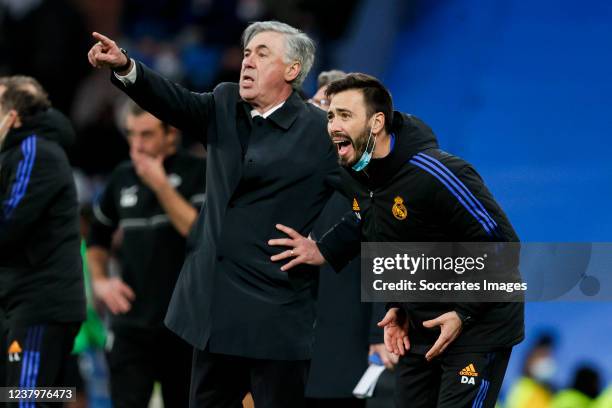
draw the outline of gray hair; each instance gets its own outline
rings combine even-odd
[[[284,63],[290,63],[296,61],[300,63],[301,68],[299,73],[296,78],[292,81],[292,87],[297,89],[301,86],[313,65],[315,54],[315,46],[313,41],[303,32],[287,24],[275,21],[252,22],[244,31],[242,35],[242,44],[243,50],[256,34],[264,32],[275,32],[283,34],[285,39],[285,49]]]
[[[317,90],[324,86],[328,85],[332,82],[343,78],[347,75],[344,71],[338,70],[331,70],[327,71],[324,71],[320,73],[317,79]]]

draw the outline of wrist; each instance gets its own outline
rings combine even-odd
[[[131,71],[132,67],[132,63],[133,63],[126,50],[122,48],[120,48],[121,53],[125,56],[126,61],[123,65],[116,67],[112,69],[114,72],[121,76],[125,76],[126,75]]]
[[[164,177],[164,178],[157,181],[151,186],[153,191],[157,195],[161,195],[168,191],[168,190],[173,188],[171,184],[169,182],[167,177]]]
[[[462,312],[455,310],[455,312],[460,320],[462,324],[462,327],[465,327],[471,324],[472,320],[472,318],[470,315],[462,313]]]
[[[107,285],[109,280],[109,278],[105,276],[101,276],[103,277],[93,277],[92,282],[92,288],[94,292],[94,294],[99,295],[103,292]]]

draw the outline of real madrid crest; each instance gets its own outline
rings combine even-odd
[[[395,218],[399,219],[397,220],[402,220],[406,219],[407,215],[407,210],[404,204],[403,205],[404,199],[399,196],[398,196],[394,198],[394,204],[392,208],[392,212]]]

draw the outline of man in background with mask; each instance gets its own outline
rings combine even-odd
[[[0,80],[0,316],[3,320],[2,347],[6,379],[4,385],[11,387],[31,387],[70,386],[63,382],[62,374],[79,327],[85,316],[85,297],[80,249],[78,206],[72,171],[64,150],[68,142],[74,139],[74,133],[67,119],[57,111],[53,110],[46,93],[36,80],[30,77],[16,76]]]
[[[345,170],[344,184],[354,193],[354,218],[347,217],[316,243],[283,226],[290,238],[271,240],[269,244],[290,247],[286,251],[272,257],[273,262],[293,258],[280,269],[286,270],[303,263],[320,265],[327,260],[337,271],[360,251],[360,242],[511,242],[519,240],[506,216],[471,165],[461,159],[440,150],[435,136],[428,126],[412,115],[394,111],[390,93],[376,78],[363,74],[355,73],[333,82],[327,87],[326,96],[330,101],[328,113],[328,132],[337,148],[340,163]],[[523,340],[523,303],[442,302],[388,304],[389,310],[379,326],[384,328],[384,339],[388,350],[401,357],[397,365],[396,403],[397,407],[494,407],[502,383],[512,347]]]
[[[556,346],[556,341],[555,337],[549,334],[543,334],[536,339],[535,343],[527,354],[523,365],[521,377],[517,379],[508,392],[505,404],[505,408],[520,408],[524,407],[537,408],[548,408],[552,402],[554,389],[552,381],[557,371],[554,355]]]

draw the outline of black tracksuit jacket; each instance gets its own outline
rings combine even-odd
[[[71,323],[85,320],[85,296],[81,255],[77,196],[71,168],[63,148],[74,139],[74,132],[68,120],[59,112],[52,109],[41,113],[27,121],[21,128],[10,130],[0,150],[0,317],[8,319],[8,325],[25,325],[51,323]]]
[[[367,242],[516,242],[518,237],[506,216],[473,167],[464,160],[440,150],[435,136],[429,127],[415,116],[394,112],[392,151],[386,157],[372,160],[363,172],[346,171],[344,184],[354,199],[354,213],[347,216],[318,242],[319,248],[329,263],[337,270],[358,253],[360,241]],[[520,342],[524,336],[524,305],[520,303],[471,302],[467,303],[402,303],[410,322],[409,334],[413,352],[425,353],[439,336],[439,330],[423,329],[422,322],[452,310],[469,319],[461,334],[448,348],[448,352],[475,351],[489,351],[509,347]],[[394,214],[393,209],[399,196],[408,215]]]

